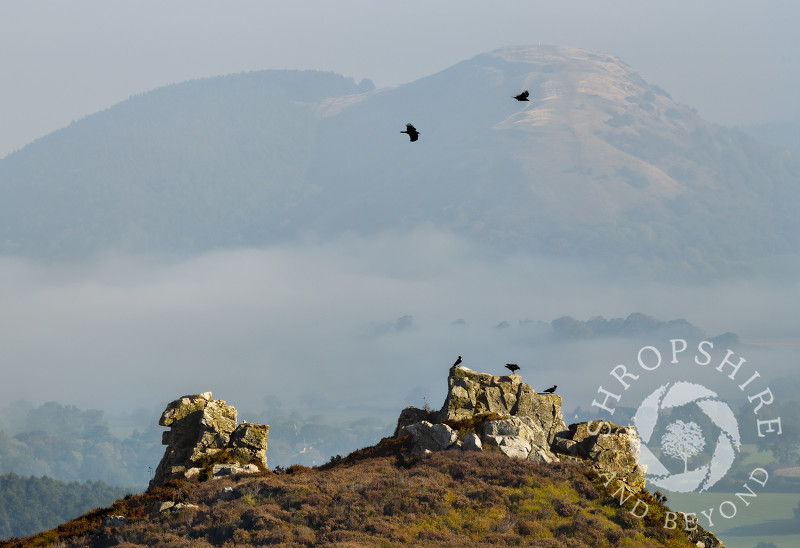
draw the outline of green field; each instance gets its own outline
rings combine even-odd
[[[772,543],[779,548],[800,548],[800,520],[795,519],[794,510],[800,501],[800,493],[760,493],[754,489],[757,498],[747,498],[748,506],[733,493],[667,493],[668,498],[667,505],[675,511],[694,512],[698,514],[700,525],[716,534],[724,543],[727,548],[752,548],[760,542]],[[720,516],[720,504],[731,500],[736,506],[736,514],[728,519]],[[699,513],[703,510],[707,511],[713,507],[711,518],[714,526],[709,526],[707,519]],[[722,508],[727,515],[732,514],[732,508],[728,503]]]

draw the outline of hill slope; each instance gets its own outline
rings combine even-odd
[[[218,247],[267,244],[314,235],[325,238],[351,231],[368,234],[384,230],[408,230],[426,223],[480,242],[520,252],[587,258],[648,272],[664,270],[694,274],[717,274],[799,252],[800,224],[795,213],[800,205],[800,167],[795,157],[736,131],[709,124],[616,58],[575,49],[543,46],[506,48],[477,56],[412,84],[377,91],[336,75],[306,72],[267,71],[185,83],[151,92],[89,117],[32,144],[0,162],[0,253],[68,256],[102,250],[192,252]],[[410,121],[421,131],[420,141],[412,144],[399,131]],[[531,103],[517,103],[510,96],[529,88]]]
[[[646,492],[642,494],[651,510],[643,520],[632,516],[633,499],[622,504],[585,467],[575,464],[542,465],[508,458],[500,454],[447,452],[437,453],[398,465],[385,444],[366,454],[318,469],[293,467],[283,473],[199,483],[195,481],[175,482],[117,502],[111,507],[29,539],[9,541],[2,546],[43,546],[69,539],[71,546],[110,546],[124,542],[126,546],[158,546],[167,544],[201,546],[252,544],[395,546],[410,544],[432,546],[497,545],[600,547],[629,543],[633,546],[694,546],[683,530],[663,528],[664,508]],[[104,514],[124,514],[130,522],[117,527],[98,528]],[[151,508],[166,501],[177,501],[192,505],[176,511],[151,514]]]

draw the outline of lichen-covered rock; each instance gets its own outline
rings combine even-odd
[[[520,437],[514,436],[499,436],[487,435],[482,438],[483,444],[488,447],[496,447],[502,453],[509,457],[526,460],[530,454],[532,448],[529,442]]]
[[[501,415],[510,416],[517,400],[517,394],[521,381],[520,376],[515,374],[504,376],[494,376],[484,373],[479,373],[463,366],[453,366],[450,370],[448,381],[448,394],[439,415],[439,420],[457,420],[492,412]]]
[[[476,372],[463,366],[453,366],[450,370],[448,381],[448,394],[438,417],[439,421],[456,421],[488,414],[507,417],[528,417],[537,423],[537,431],[543,431],[545,440],[536,440],[536,444],[547,448],[557,433],[566,429],[561,413],[561,397],[554,394],[538,394],[528,385],[521,382],[521,377],[516,374],[497,376]]]
[[[394,434],[394,437],[399,437],[403,427],[423,421],[429,421],[431,418],[431,412],[427,410],[414,407],[415,406],[408,406],[401,411]]]
[[[184,396],[168,404],[159,421],[159,425],[164,426],[171,426],[174,422],[182,419],[195,412],[203,410],[211,399],[211,392],[207,392],[203,394]]]
[[[235,429],[231,435],[228,444],[229,451],[233,453],[241,462],[254,464],[262,469],[267,469],[267,442],[269,430],[269,425],[244,422]]]
[[[644,488],[646,467],[638,462],[640,440],[633,426],[618,426],[607,422],[602,427],[598,420],[590,423],[584,422],[570,425],[568,430],[560,433],[552,446],[553,450],[570,456],[581,458],[602,474],[613,474],[628,485],[634,493]]]
[[[478,435],[474,433],[470,433],[465,436],[461,448],[466,451],[483,451],[483,446],[482,441]]]
[[[440,451],[448,449],[458,441],[458,435],[449,426],[440,423],[434,424],[427,421],[420,422],[404,427],[402,433],[411,435],[414,443],[412,452]]]
[[[547,447],[553,442],[557,434],[567,429],[561,413],[562,400],[560,396],[556,394],[536,393],[529,385],[522,383],[519,388],[517,395],[516,404],[512,410],[512,415],[519,417],[526,417],[536,422],[538,426],[537,430],[544,431]]]
[[[558,458],[548,450],[550,446],[546,433],[541,427],[540,422],[529,417],[511,417],[507,419],[502,419],[485,422],[483,426],[482,441],[485,445],[497,447],[500,451],[508,456],[517,458],[528,459],[533,455],[532,460],[539,462],[552,462]]]
[[[210,391],[202,394],[185,396],[170,403],[162,414],[158,424],[171,427],[162,437],[162,443],[167,445],[164,455],[156,470],[151,486],[160,485],[173,478],[200,476],[206,469],[210,476],[213,465],[253,465],[260,469],[267,469],[266,457],[268,426],[248,423],[237,426],[237,410],[222,400],[212,400]]]
[[[237,426],[237,412],[234,407],[221,400],[211,400],[207,404],[203,411],[202,417],[200,423],[198,447],[209,447],[220,448],[225,447],[230,439],[231,434]]]
[[[534,462],[541,463],[550,463],[558,460],[558,457],[552,452],[540,447],[534,446],[531,451],[527,458],[527,460]]]

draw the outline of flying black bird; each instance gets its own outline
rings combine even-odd
[[[510,363],[505,365],[505,367],[511,371],[513,373],[521,368],[516,364],[513,364]]]
[[[526,90],[524,91],[518,95],[514,96],[514,98],[518,101],[529,101],[528,96],[529,98],[529,92]]]
[[[459,365],[462,361],[462,357],[460,356],[459,355],[453,366],[455,366]]]
[[[419,133],[415,127],[410,123],[406,125],[407,129],[405,131],[401,131],[401,133],[406,133],[410,137],[410,141],[413,142],[418,140]]]
[[[543,391],[546,393],[554,393],[557,387],[557,385],[552,386],[552,387],[545,390]]]

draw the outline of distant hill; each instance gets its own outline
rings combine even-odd
[[[800,157],[800,118],[742,127],[743,131],[773,146],[785,149],[793,153],[795,156]]]
[[[364,234],[431,225],[496,248],[555,257],[588,259],[643,275],[666,272],[691,276],[716,275],[758,268],[800,251],[800,164],[795,156],[738,131],[710,124],[613,56],[569,48],[542,46],[505,48],[477,56],[431,76],[395,88],[376,90],[368,83],[320,72],[265,71],[187,82],[152,91],[85,118],[0,160],[0,253],[29,256],[78,256],[102,251],[192,253],[213,248],[290,242],[300,238],[329,238],[351,231]],[[400,133],[408,121],[422,132],[416,144]],[[511,95],[528,88],[532,101],[519,104]]]

